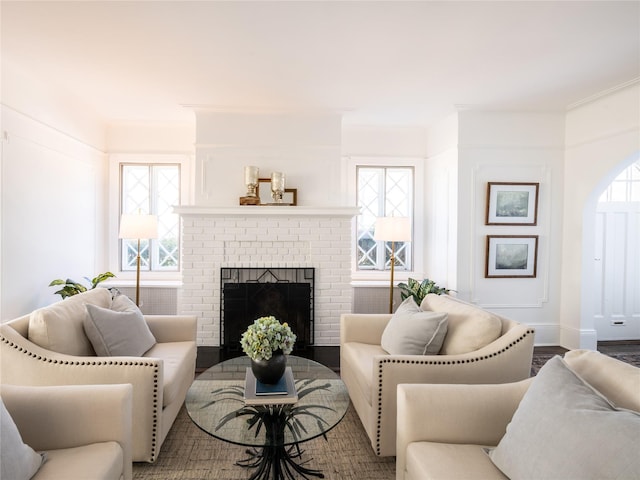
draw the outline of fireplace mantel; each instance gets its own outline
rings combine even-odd
[[[200,206],[191,205],[187,206],[174,206],[174,212],[182,216],[205,216],[220,217],[243,216],[241,217],[256,216],[262,217],[269,216],[282,216],[289,217],[293,216],[316,217],[353,217],[359,214],[359,209],[356,207],[318,207],[296,206],[234,206],[230,207]]]

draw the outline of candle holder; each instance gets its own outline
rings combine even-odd
[[[258,182],[259,171],[258,167],[254,166],[247,166],[244,168],[245,182],[247,189],[246,196],[240,198],[240,205],[260,205],[260,200],[257,194]]]
[[[275,203],[279,204],[283,202],[283,195],[285,191],[285,175],[281,172],[273,172],[271,179],[271,195]]]

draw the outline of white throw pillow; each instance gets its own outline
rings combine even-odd
[[[104,288],[97,288],[70,297],[46,307],[33,311],[30,316],[29,323],[28,339],[43,348],[60,353],[77,356],[93,356],[94,352],[91,343],[85,334],[83,327],[83,323],[87,314],[85,304],[91,304],[107,308],[111,305],[111,292]]]
[[[0,479],[15,480],[29,480],[38,471],[44,460],[44,455],[38,454],[29,446],[24,443],[15,423],[11,417],[0,397]]]
[[[531,479],[540,480],[573,479],[588,480],[640,478],[640,413],[616,408],[603,396],[571,370],[560,356],[556,356],[546,363],[532,382],[507,428],[506,433],[496,448],[489,452],[491,460],[510,479]]]
[[[108,309],[90,305],[86,306],[88,313],[85,319],[84,328],[98,356],[141,356],[155,345],[156,341],[147,324],[142,313],[136,305],[124,295],[118,295],[113,299],[112,308]]]
[[[417,305],[412,297],[408,297],[398,308],[387,325],[381,337],[381,345],[384,350],[391,354],[418,355],[437,355],[441,347],[447,331],[447,314],[422,311]]]

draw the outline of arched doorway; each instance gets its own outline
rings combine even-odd
[[[584,266],[586,271],[593,272],[592,281],[592,311],[582,313],[590,315],[599,341],[608,340],[640,340],[640,250],[640,171],[640,158],[624,161],[602,181],[594,191],[592,196],[597,198],[592,213],[592,242],[585,242],[585,247],[591,244],[592,259],[587,258]],[[590,228],[585,228],[586,236]]]

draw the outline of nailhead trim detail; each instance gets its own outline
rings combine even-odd
[[[382,402],[382,395],[383,387],[382,382],[384,365],[393,363],[398,364],[444,365],[450,365],[472,363],[490,359],[496,357],[510,349],[523,340],[529,335],[534,334],[534,330],[530,329],[523,334],[508,345],[497,352],[475,358],[459,360],[414,360],[382,359],[379,365],[378,378],[378,391],[379,397],[376,428],[376,453],[379,457],[381,453],[381,447],[380,443],[381,437],[381,418],[383,409]]]

